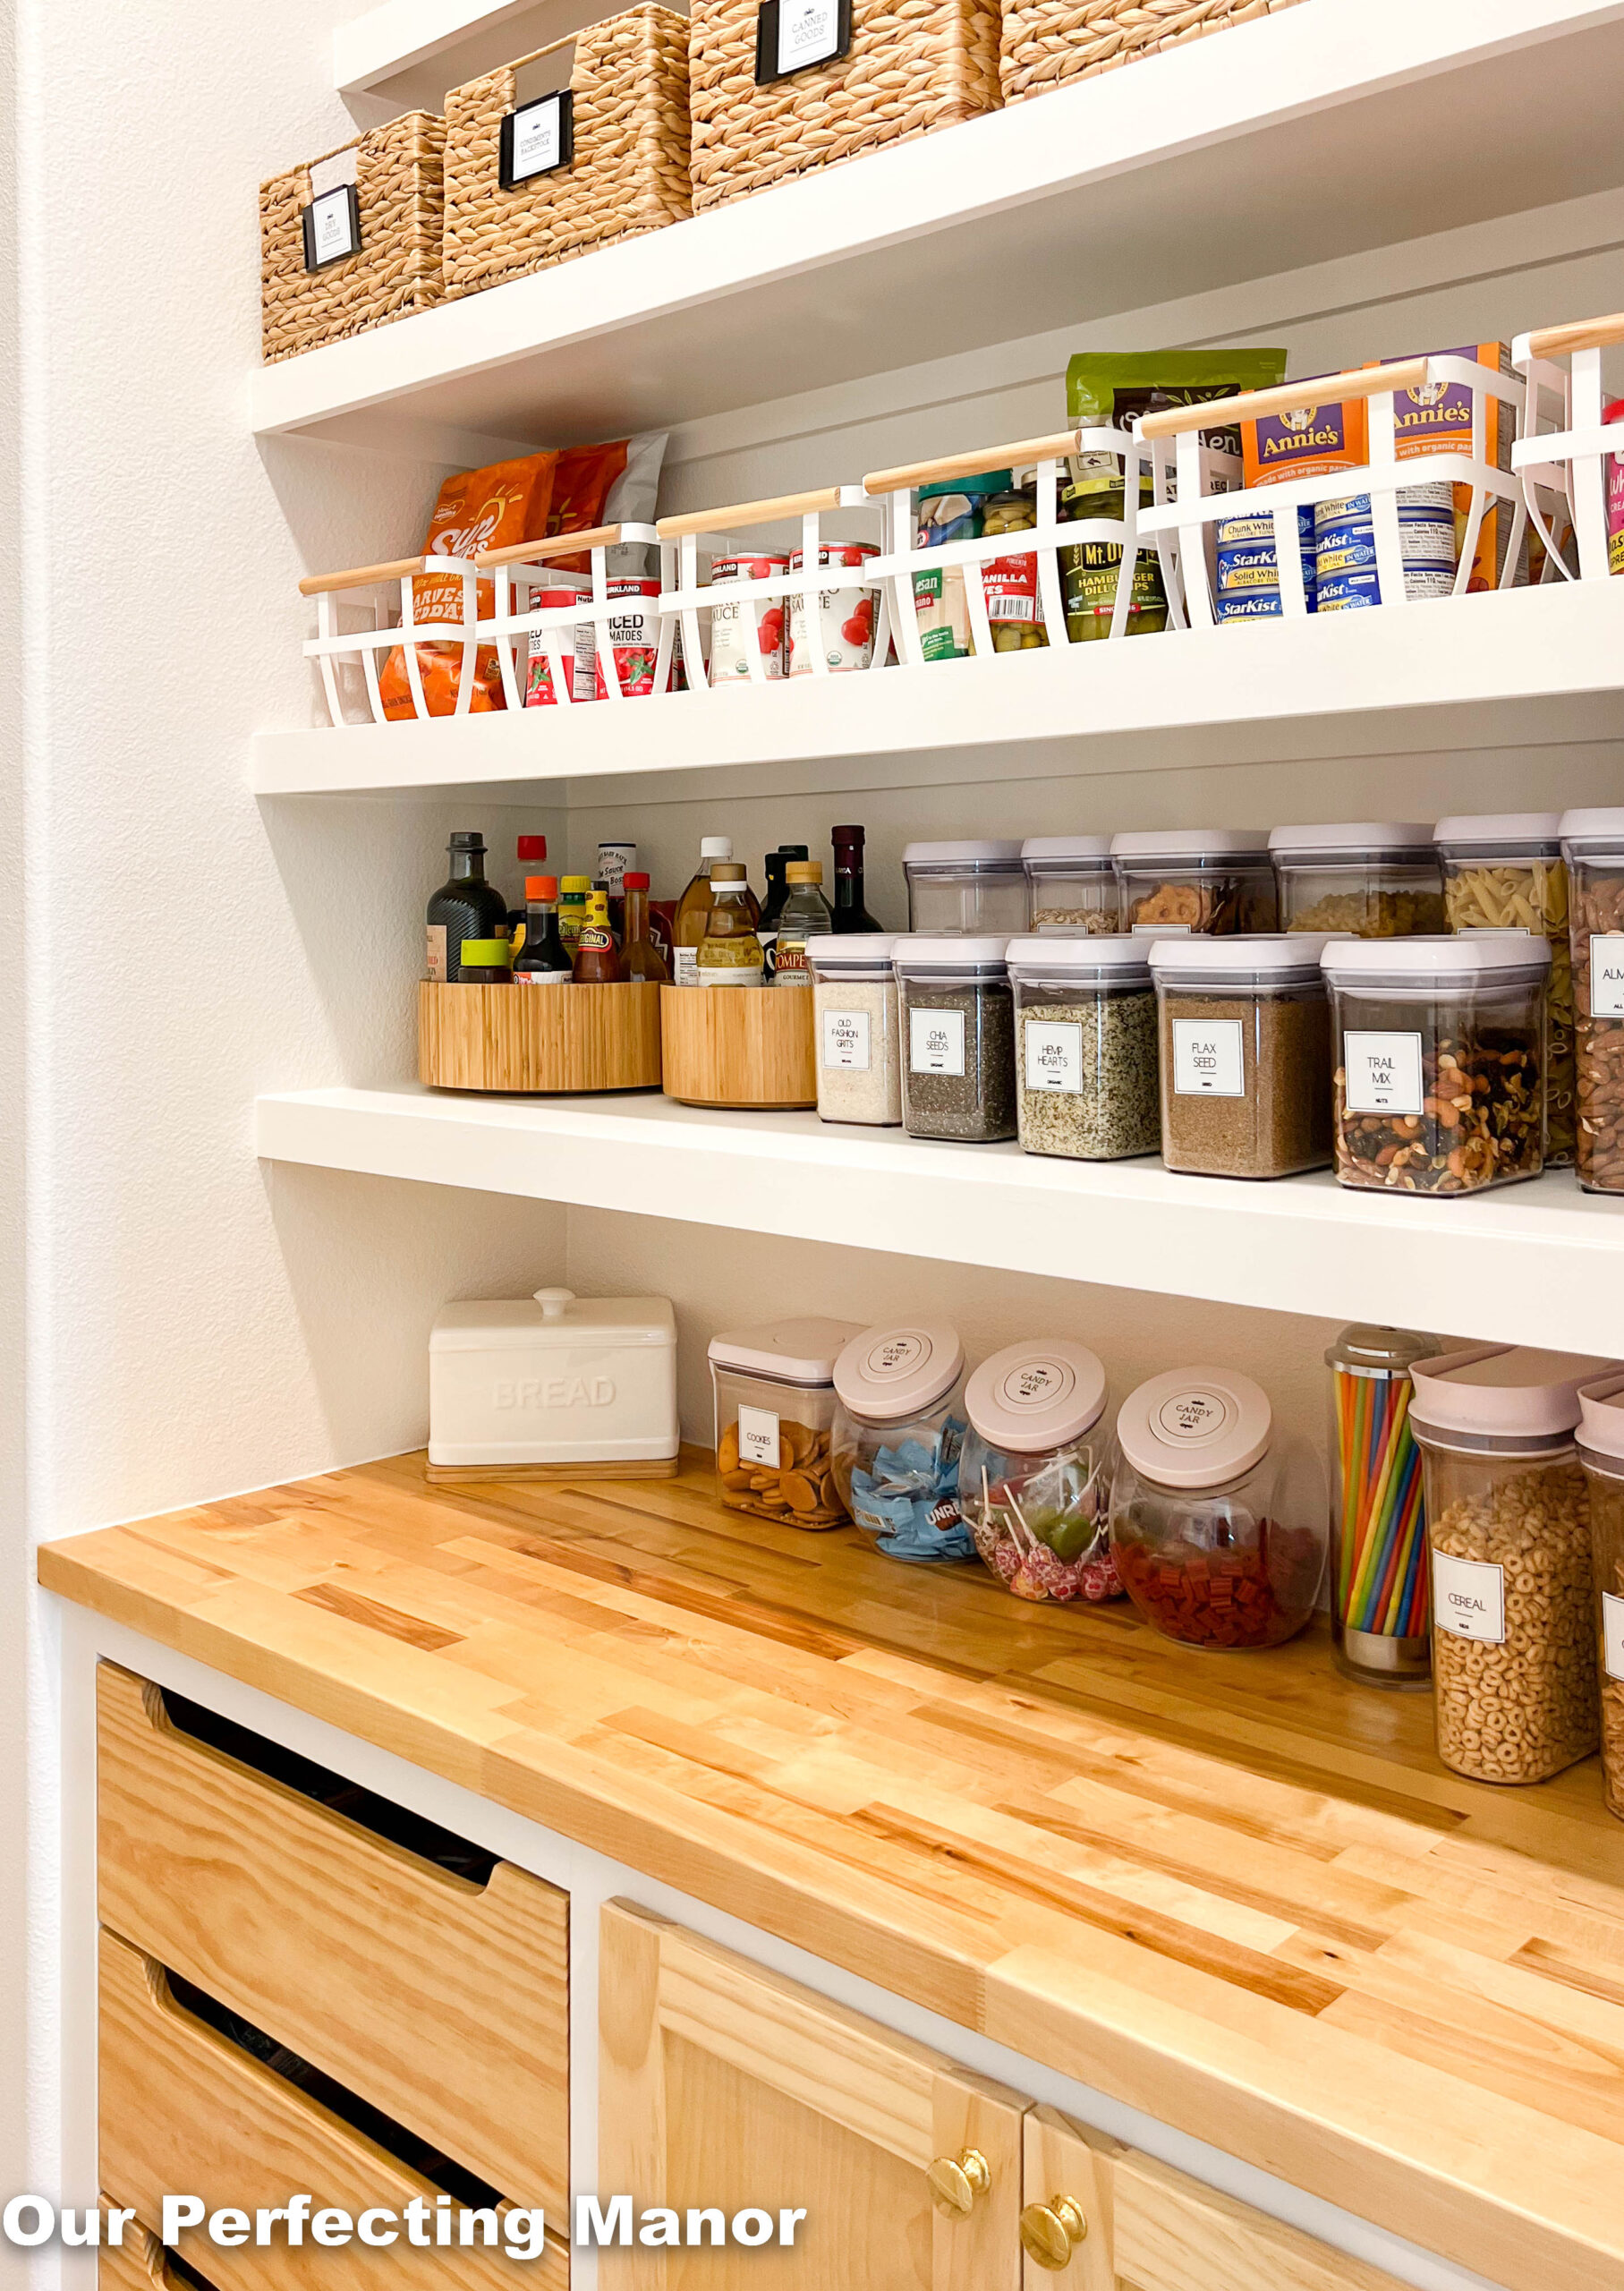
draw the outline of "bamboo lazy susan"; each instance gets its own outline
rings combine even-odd
[[[419,995],[420,1079],[431,1087],[499,1093],[586,1093],[658,1088],[661,1080],[660,987],[645,982],[540,987],[421,982]]]
[[[806,988],[664,987],[660,988],[665,1094],[682,1103],[701,1106],[770,1110],[816,1106],[816,1077],[813,993]]]

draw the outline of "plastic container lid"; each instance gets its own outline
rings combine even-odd
[[[1030,871],[1033,862],[1109,862],[1111,850],[1111,839],[1109,836],[1077,836],[1027,838],[1020,847],[1022,861]]]
[[[963,1347],[956,1330],[943,1322],[917,1322],[863,1330],[853,1337],[834,1364],[833,1379],[838,1400],[852,1414],[869,1420],[902,1421],[922,1414],[952,1390],[964,1369]]]
[[[1019,870],[1023,846],[1018,841],[999,839],[911,843],[904,847],[903,861],[905,870],[936,867],[996,866]]]
[[[1129,1395],[1118,1413],[1117,1431],[1125,1459],[1144,1478],[1167,1488],[1195,1490],[1221,1486],[1252,1469],[1269,1450],[1272,1428],[1271,1408],[1266,1393],[1253,1379],[1234,1370],[1204,1366],[1167,1372],[1144,1383]]]
[[[807,962],[812,968],[828,972],[889,971],[897,938],[894,933],[848,933],[840,935],[816,935],[808,938],[805,943]]]
[[[734,852],[731,837],[712,835],[701,838],[700,856],[701,861],[707,858],[714,860],[731,860]]]
[[[976,1432],[993,1447],[1024,1453],[1057,1449],[1077,1440],[1099,1420],[1107,1402],[1106,1375],[1102,1363],[1090,1349],[1068,1339],[1031,1340],[1003,1350],[982,1363],[971,1376],[965,1392],[966,1413]]]
[[[1450,815],[1439,821],[1433,831],[1436,844],[1490,847],[1529,844],[1556,846],[1561,831],[1561,815],[1553,812],[1476,815]]]
[[[1581,1386],[1578,1394],[1581,1414],[1578,1435],[1581,1445],[1624,1469],[1624,1375],[1617,1373]]]
[[[894,942],[894,963],[899,975],[981,967],[1004,970],[1008,940],[1002,936],[963,936],[916,933],[898,934]]]
[[[1110,849],[1113,859],[1169,864],[1202,860],[1211,857],[1253,857],[1264,860],[1268,855],[1268,840],[1261,830],[1175,829],[1122,832],[1111,838]]]
[[[1598,1381],[1620,1365],[1603,1358],[1525,1347],[1477,1345],[1414,1363],[1411,1371],[1414,1385],[1411,1416],[1423,1433],[1456,1435],[1441,1444],[1509,1449],[1562,1442],[1581,1421],[1580,1387]]]
[[[1320,975],[1322,951],[1330,942],[1352,936],[1348,933],[1301,933],[1280,934],[1237,934],[1226,937],[1189,936],[1151,941],[1147,962],[1157,979],[1177,974],[1198,974],[1203,978],[1240,984],[1279,982],[1288,979]]]
[[[836,1361],[846,1346],[863,1333],[861,1324],[825,1317],[809,1316],[720,1333],[711,1339],[708,1355],[712,1366],[805,1385],[832,1384]]]
[[[1356,856],[1362,853],[1392,853],[1406,849],[1429,853],[1436,839],[1433,825],[1420,822],[1356,822],[1276,827],[1268,837],[1268,847],[1272,855],[1303,856],[1316,854]]]
[[[620,1347],[674,1347],[676,1327],[671,1303],[660,1296],[583,1299],[564,1287],[538,1290],[531,1299],[463,1301],[446,1307],[435,1320],[430,1335],[430,1351],[485,1350],[561,1344],[577,1347],[583,1342]]]
[[[1549,970],[1551,957],[1549,941],[1525,933],[1484,931],[1457,936],[1424,935],[1392,940],[1336,939],[1326,943],[1322,966],[1327,977],[1337,983],[1379,985],[1413,975],[1425,981],[1469,983],[1480,977],[1515,978]]]
[[[1617,807],[1570,809],[1561,814],[1559,822],[1559,834],[1565,844],[1570,841],[1577,843],[1594,841],[1607,847],[1624,847],[1624,810]]]
[[[1009,939],[1005,954],[1011,975],[1023,977],[1058,971],[1080,979],[1092,973],[1134,974],[1149,978],[1151,944],[1144,935],[1117,934],[1060,936],[1033,934]]]

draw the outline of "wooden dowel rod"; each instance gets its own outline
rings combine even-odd
[[[1417,387],[1426,379],[1428,359],[1420,358],[1324,378],[1314,378],[1263,391],[1204,402],[1201,405],[1166,408],[1144,417],[1140,432],[1147,440],[1233,424],[1237,422],[1263,419],[1307,405],[1332,405]]]
[[[617,524],[553,536],[540,541],[514,543],[480,553],[473,561],[482,569],[521,561],[543,562],[560,556],[571,555],[599,546],[609,547],[619,542],[623,528]]]
[[[1008,467],[1012,468],[1076,451],[1076,430],[873,473],[863,479],[863,490],[872,498],[928,483],[970,477]]]
[[[1573,353],[1586,349],[1606,347],[1624,343],[1624,312],[1604,318],[1544,328],[1531,333],[1528,339],[1531,355],[1547,359]]]
[[[421,555],[414,558],[326,575],[307,576],[299,582],[299,591],[302,595],[311,596],[351,587],[386,583],[417,575],[424,569],[425,558]]]
[[[829,487],[725,507],[659,519],[656,530],[664,541],[724,530],[735,525],[744,526],[832,510],[840,507],[839,488]]]

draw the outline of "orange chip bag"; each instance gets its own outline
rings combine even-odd
[[[555,529],[549,521],[557,454],[546,452],[453,476],[444,482],[429,524],[424,554],[466,558],[515,542],[540,540]],[[436,717],[456,712],[463,649],[459,643],[425,642],[415,647],[428,713]],[[463,593],[461,578],[430,574],[413,578],[413,612],[420,620],[462,619]],[[387,720],[410,720],[416,716],[404,646],[389,652],[378,680]],[[477,713],[506,707],[496,648],[480,647],[469,710]],[[483,580],[477,584],[479,612],[488,616],[494,608],[494,583]]]

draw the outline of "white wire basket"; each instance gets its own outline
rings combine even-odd
[[[1543,329],[1518,336],[1513,344],[1513,363],[1527,388],[1525,416],[1513,452],[1513,467],[1524,486],[1530,521],[1544,544],[1552,577],[1591,582],[1613,576],[1607,499],[1610,476],[1624,483],[1624,424],[1604,422],[1606,398],[1602,360],[1603,350],[1624,343],[1624,313]],[[1573,552],[1564,547],[1563,521],[1573,534]]]

